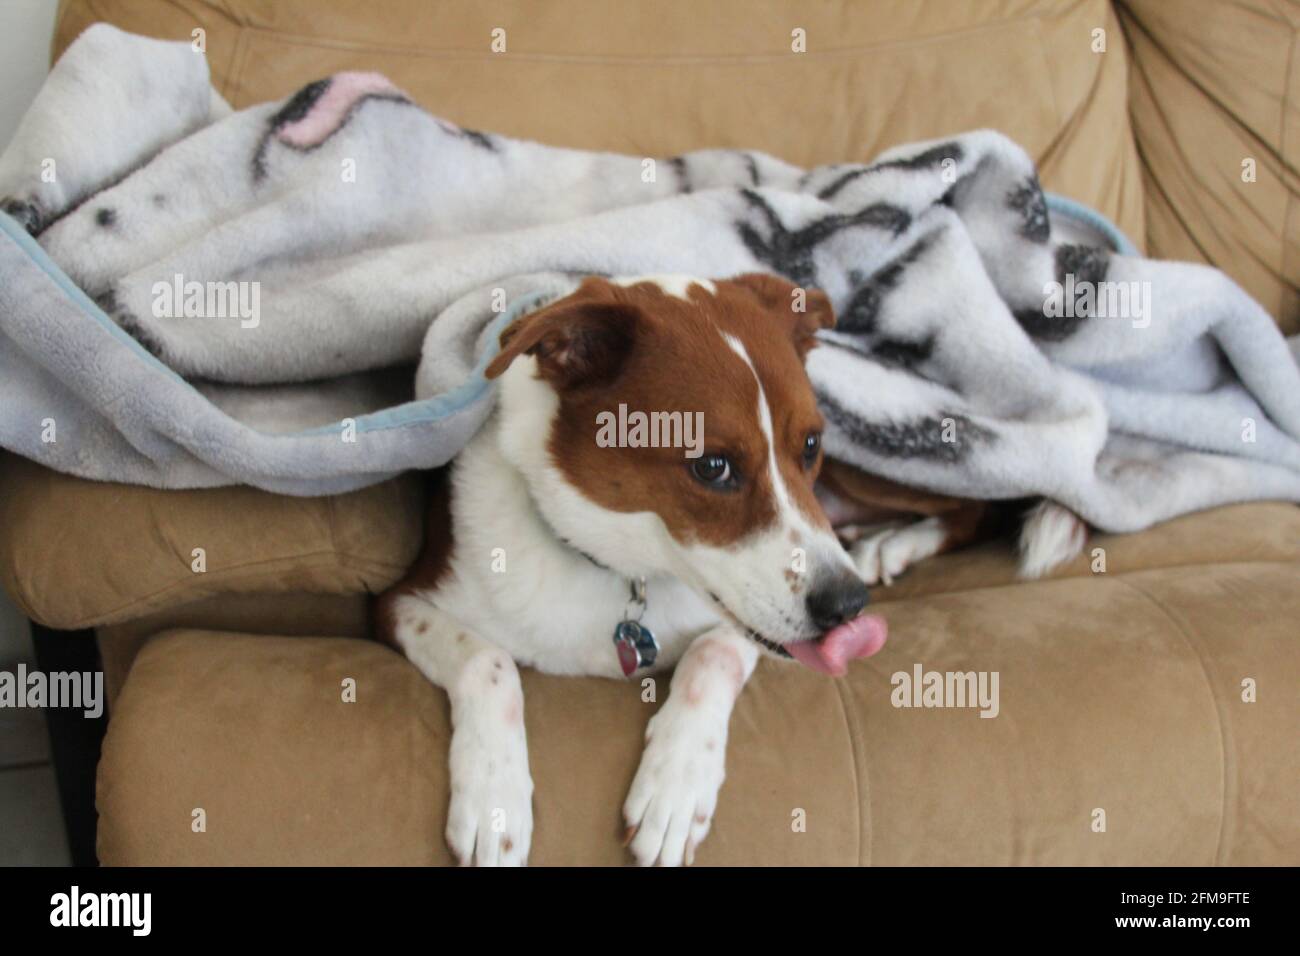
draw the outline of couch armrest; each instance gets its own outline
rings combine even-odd
[[[0,457],[0,583],[27,617],[52,628],[71,630],[111,624],[219,594],[304,592],[346,594],[381,591],[399,579],[417,554],[423,534],[423,477],[412,473],[353,493],[319,498],[293,498],[246,487],[175,491],[89,481],[55,472],[8,453]],[[202,571],[197,571],[195,549],[202,549]]]

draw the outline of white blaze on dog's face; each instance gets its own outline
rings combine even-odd
[[[628,576],[670,573],[693,585],[769,648],[814,638],[854,617],[867,601],[866,589],[833,533],[812,491],[821,462],[822,419],[802,363],[817,330],[835,322],[828,299],[818,290],[801,291],[776,277],[754,274],[720,282],[669,277],[619,282],[588,278],[575,293],[515,322],[502,337],[502,352],[489,366],[488,377],[501,376],[501,449],[527,479],[539,510],[560,536],[598,561]],[[702,412],[703,439],[696,447],[604,446],[599,423],[621,416],[624,421],[661,412],[682,423]]]

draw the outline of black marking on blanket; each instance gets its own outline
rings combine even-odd
[[[835,327],[838,330],[853,334],[869,334],[875,331],[876,321],[882,299],[882,290],[874,281],[859,287],[840,314]]]
[[[965,152],[961,145],[953,140],[939,144],[911,157],[904,158],[872,164],[869,168],[875,170],[894,168],[917,170],[941,166],[947,159],[958,163],[964,158]]]
[[[260,139],[253,158],[253,174],[255,182],[262,180],[266,176],[265,155],[271,138],[277,130],[290,123],[303,119],[330,86],[333,78],[324,78],[310,83],[298,90],[270,119],[267,129]]]
[[[765,240],[749,223],[740,221],[735,224],[743,241],[755,257],[800,286],[816,285],[813,253],[818,245],[844,229],[864,225],[887,230],[896,236],[906,230],[911,221],[910,215],[904,210],[886,203],[875,203],[853,214],[830,214],[794,231],[787,228],[763,198],[751,190],[743,189],[739,192],[751,206],[759,211],[767,222],[769,234]]]
[[[841,313],[835,327],[836,331],[854,334],[869,334],[875,331],[878,314],[885,293],[895,288],[906,267],[916,262],[932,244],[935,234],[931,232],[914,243],[899,256],[873,274],[867,283],[859,287]]]
[[[933,147],[911,157],[893,160],[857,167],[843,174],[818,192],[818,199],[831,200],[849,184],[862,176],[888,169],[901,169],[911,171],[925,170],[941,165],[948,160],[959,162],[964,156],[964,150],[957,142],[948,142]]]
[[[693,189],[685,157],[680,155],[669,158],[668,163],[673,170],[677,180],[679,193],[686,194],[693,192]]]
[[[490,152],[496,152],[498,148],[494,139],[488,134],[477,130],[465,128],[461,128],[462,134],[468,141],[477,146]]]
[[[934,380],[918,368],[931,358],[937,339],[936,335],[930,334],[918,341],[882,338],[872,342],[869,337],[854,339],[819,337],[819,341],[822,346],[836,348],[865,358],[884,366],[903,369],[915,376],[930,381]]]
[[[260,139],[252,160],[253,177],[255,182],[264,179],[266,175],[266,156],[271,140],[279,130],[288,125],[303,119],[311,110],[333,81],[331,76],[308,84],[298,91],[270,119],[266,130]],[[371,101],[385,101],[411,106],[415,105],[404,95],[389,93],[371,93],[359,97],[350,107],[336,127],[319,142],[306,146],[299,146],[280,140],[281,145],[301,153],[309,153],[319,148],[345,128],[363,105]],[[476,134],[479,138],[486,139],[482,134]],[[470,133],[461,129],[461,133]]]
[[[37,203],[11,198],[4,198],[0,203],[0,209],[14,219],[31,235],[35,236],[42,230],[44,217],[41,209]]]
[[[116,223],[116,213],[114,209],[110,207],[102,207],[96,211],[95,217],[95,221],[98,226],[105,228],[112,228]]]
[[[1085,292],[1080,284],[1090,284],[1095,297],[1098,284],[1104,281],[1109,267],[1109,252],[1103,248],[1065,243],[1056,250],[1056,280],[1065,288],[1068,277],[1073,276],[1075,288],[1075,301],[1072,308],[1062,309],[1072,314],[1055,316],[1046,315],[1045,308],[1015,310],[1014,317],[1031,337],[1050,342],[1060,342],[1072,336],[1090,317],[1080,301]]]
[[[817,396],[819,404],[827,419],[855,445],[879,457],[931,461],[946,464],[962,463],[978,446],[996,443],[996,434],[962,415],[944,412],[905,423],[868,422],[846,409],[826,393],[819,391]],[[951,433],[956,440],[944,441],[945,433]]]
[[[760,185],[760,175],[756,159],[751,153],[740,153],[741,157],[746,167],[749,177],[751,186],[756,187]]]
[[[1032,174],[1009,192],[1006,198],[1007,205],[1019,214],[1022,221],[1019,230],[1020,235],[1036,243],[1046,243],[1050,236],[1050,222],[1044,194],[1036,174]]]
[[[819,335],[819,343],[825,347],[836,348],[870,360],[884,366],[903,369],[916,377],[931,381],[935,380],[920,370],[920,366],[931,358],[937,341],[937,335],[930,334],[918,341],[882,338],[872,342],[868,336],[857,339],[833,338]]]
[[[860,167],[843,174],[817,192],[817,197],[825,201],[831,200],[848,184],[870,171],[870,167]]]
[[[273,131],[291,123],[299,121],[307,116],[320,98],[328,89],[333,81],[333,77],[327,77],[312,82],[298,90],[272,117],[269,124]]]
[[[1065,244],[1058,247],[1056,254],[1057,278],[1063,285],[1068,275],[1074,275],[1075,285],[1085,282],[1095,285],[1105,280],[1108,271],[1110,254],[1105,248],[1075,244]]]
[[[872,356],[887,365],[909,369],[929,360],[932,355],[936,341],[936,336],[931,334],[918,341],[909,341],[893,339],[884,339],[876,343],[872,349]]]
[[[1058,342],[1069,338],[1085,322],[1085,317],[1080,315],[1068,316],[1047,316],[1042,308],[1037,309],[1030,308],[1016,310],[1012,313],[1015,319],[1032,338],[1049,342]]]
[[[27,230],[34,236],[38,236],[67,217],[77,212],[88,202],[100,194],[105,193],[117,186],[149,164],[157,154],[148,154],[129,167],[119,172],[114,178],[95,185],[94,187],[77,195],[62,208],[55,211],[46,210],[34,200],[27,201],[36,209],[39,219],[33,226],[29,225]]]
[[[438,120],[439,127],[447,134],[465,140],[473,145],[490,152],[498,152],[499,146],[491,135],[477,130],[460,127],[450,123]]]
[[[163,343],[149,329],[143,326],[135,315],[119,305],[114,291],[110,289],[94,297],[95,303],[121,328],[144,348],[161,361],[165,361]]]

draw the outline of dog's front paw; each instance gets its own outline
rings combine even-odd
[[[525,741],[522,734],[501,736],[489,741],[470,733],[469,727],[458,727],[453,736],[450,759],[452,790],[446,830],[446,841],[461,865],[496,866],[521,866],[527,862],[533,825],[532,810],[533,786],[528,767]]]
[[[881,584],[887,587],[910,566],[937,553],[944,540],[943,528],[935,518],[929,518],[904,527],[890,527],[859,540],[853,547],[851,552],[858,570],[867,584]]]
[[[640,866],[692,864],[695,850],[706,836],[716,805],[717,795],[725,775],[725,748],[726,726],[685,708],[679,709],[670,701],[651,721],[647,730],[647,744],[624,807],[630,849]]]
[[[452,789],[446,836],[449,845],[462,865],[523,865],[527,861],[533,824],[531,803],[533,787],[529,769],[521,687],[516,666],[505,653],[495,651],[475,655],[463,667],[453,693],[453,732],[449,758]]]

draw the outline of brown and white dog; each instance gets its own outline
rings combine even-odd
[[[849,659],[874,653],[886,640],[883,620],[860,615],[869,593],[814,497],[823,422],[802,364],[815,332],[835,321],[826,296],[810,289],[803,312],[792,311],[792,286],[771,276],[751,275],[723,282],[671,277],[620,282],[586,279],[576,292],[513,323],[487,373],[499,379],[498,408],[451,466],[448,494],[432,504],[425,551],[405,579],[379,600],[377,627],[450,697],[454,730],[450,751],[452,794],[446,833],[451,850],[465,863],[508,864],[526,861],[532,829],[531,794],[518,663],[557,674],[625,677],[625,666],[655,657],[638,675],[676,667],[669,696],[650,724],[645,752],[624,807],[634,855],[641,864],[688,862],[709,828],[724,770],[724,752],[732,706],[760,655],[788,656],[830,675],[842,673]],[[597,441],[599,416],[620,406],[648,413],[704,414],[704,452],[689,458],[681,447],[603,446]],[[628,621],[658,644],[633,650],[614,631]]]
[[[669,696],[650,724],[642,760],[623,808],[633,855],[641,864],[687,864],[709,829],[724,771],[724,753],[732,707],[761,654],[789,658],[829,675],[843,674],[849,660],[876,653],[887,637],[883,619],[861,613],[869,598],[862,571],[842,546],[813,490],[823,463],[821,415],[802,363],[818,331],[835,323],[826,295],[807,289],[801,312],[791,283],[755,273],[721,282],[673,276],[616,281],[589,278],[572,294],[519,319],[507,329],[486,374],[499,380],[497,409],[453,464],[431,503],[424,552],[403,581],[380,597],[376,629],[450,696],[453,725],[448,843],[462,863],[521,864],[527,859],[532,829],[531,789],[518,664],[564,675],[637,676],[675,667]],[[904,514],[939,514],[943,529],[923,532],[922,547],[866,549],[860,556],[871,581],[897,572],[908,561],[962,543],[979,523],[959,501],[881,485],[872,494]],[[662,442],[601,442],[598,424],[621,407],[648,415],[703,416],[703,441],[693,451]],[[887,556],[885,576],[870,565],[870,553]]]
[[[1018,530],[1019,572],[1024,579],[1039,578],[1081,553],[1088,539],[1088,526],[1073,512],[1051,499],[1017,499],[1005,502],[958,498],[903,485],[828,458],[817,483],[818,498],[837,533],[848,545],[866,584],[890,585],[904,570],[926,559],[970,544]]]

